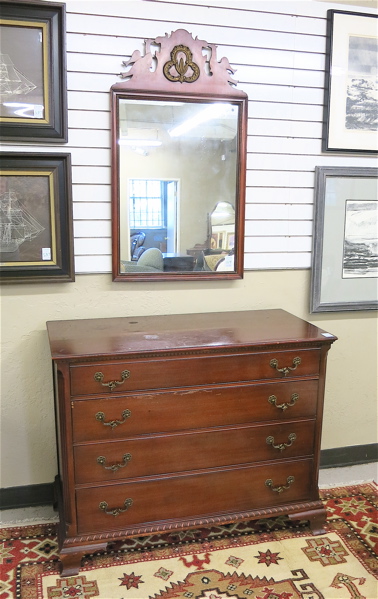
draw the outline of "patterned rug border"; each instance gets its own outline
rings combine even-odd
[[[128,557],[131,559],[118,560],[118,564],[137,563],[145,561],[155,561],[209,551],[220,551],[228,547],[240,547],[272,541],[280,541],[289,539],[293,537],[307,537],[312,534],[308,526],[281,530],[274,530],[269,533],[249,533],[220,537],[210,542],[187,541],[184,545],[174,546],[167,544],[163,547],[158,548],[134,550],[123,549],[108,551],[109,557],[109,563],[102,563],[101,567],[107,568],[115,565],[114,559],[118,556]],[[342,537],[341,527],[346,527],[357,538],[359,542],[370,555],[373,567],[367,567],[368,571],[378,579],[378,566],[376,565],[377,555],[354,529],[350,523],[342,518],[334,518],[327,523],[324,534],[335,532]],[[48,566],[45,573],[50,574],[59,573],[59,559],[24,562],[17,566],[17,570],[27,566],[44,565]],[[103,554],[99,552],[85,555],[80,571],[90,571],[99,568],[95,558],[100,557],[104,560]],[[352,546],[348,543],[349,548],[355,557],[366,566],[370,563],[362,560]],[[94,558],[95,562],[91,564],[89,558]],[[334,525],[335,530],[331,530]]]
[[[304,538],[310,535],[309,528],[302,530],[299,536],[294,530],[285,532],[290,534],[278,534],[286,531],[274,531],[265,535],[263,540],[261,533],[249,534],[236,538],[220,539],[216,546],[205,543],[189,543],[183,547],[176,548],[170,547],[165,551],[156,549],[139,551],[121,550],[109,554],[107,563],[100,553],[87,556],[95,559],[94,563],[90,564],[83,563],[79,574],[83,575],[87,572],[95,571],[99,568],[104,569],[119,565],[129,565],[141,563],[148,561],[158,561],[162,559],[172,559],[176,557],[192,555],[209,551],[213,552],[251,545],[258,545],[263,542],[276,541],[299,537]],[[17,566],[15,599],[25,599],[29,598],[36,599],[41,596],[44,576],[59,575],[59,560],[52,560],[43,562],[25,562]],[[371,575],[378,580],[377,556],[364,542],[349,523],[341,518],[330,521],[326,528],[326,534],[335,534],[342,540],[349,550]],[[28,594],[28,596],[23,595],[22,583],[25,583],[25,578],[35,587],[37,594],[32,596]],[[370,554],[362,559],[352,544],[352,540],[356,541]],[[355,538],[345,540],[345,529]],[[24,570],[24,576],[20,570]]]

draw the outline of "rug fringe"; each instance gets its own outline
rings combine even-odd
[[[21,526],[26,526],[44,524],[56,524],[60,521],[58,516],[55,518],[41,518],[43,517],[35,518],[31,518],[9,521],[4,523],[0,521],[0,529],[11,528]]]
[[[343,487],[347,487],[364,484],[372,484],[377,485],[377,482],[373,479],[370,479],[366,480],[358,480],[345,483],[341,483],[337,484],[333,483],[331,484],[327,484],[319,485],[319,489],[323,490],[324,489],[338,488]]]

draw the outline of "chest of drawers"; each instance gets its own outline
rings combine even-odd
[[[285,514],[294,519],[308,519],[314,533],[321,532],[326,517],[317,486],[327,351],[336,337],[282,310],[253,311],[47,322],[54,371],[59,473],[55,483],[60,518],[59,546],[64,575],[78,573],[82,554],[105,549],[108,542],[130,536]]]

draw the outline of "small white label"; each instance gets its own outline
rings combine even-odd
[[[334,335],[329,333],[323,333],[321,334],[325,337],[334,337]]]
[[[227,255],[224,262],[225,267],[229,268],[233,268],[234,266],[234,256],[232,255]]]
[[[43,105],[34,105],[34,118],[43,118],[43,109],[44,109]]]
[[[42,260],[51,260],[51,249],[49,248],[42,248]]]

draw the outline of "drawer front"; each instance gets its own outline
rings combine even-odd
[[[228,385],[204,388],[180,389],[173,391],[135,394],[74,401],[72,410],[73,424],[73,437],[75,443],[89,441],[114,440],[140,434],[180,431],[194,429],[274,420],[283,421],[299,418],[313,418],[316,414],[318,380],[281,381],[283,382],[232,386]]]
[[[309,455],[313,454],[314,432],[314,421],[296,421],[287,423],[256,426],[241,426],[230,429],[208,430],[163,436],[155,435],[118,441],[76,446],[74,450],[75,472],[76,483],[80,484],[154,475],[220,467],[269,460]]]
[[[193,386],[265,379],[280,379],[290,376],[315,375],[319,373],[320,350],[311,349],[309,350],[263,352],[223,356],[221,355],[172,358],[122,361],[110,363],[106,362],[83,365],[72,365],[70,369],[71,373],[71,395],[81,395],[111,393],[115,394],[129,391]]]
[[[76,491],[78,526],[78,533],[82,534],[125,529],[143,523],[153,523],[178,519],[183,520],[211,515],[234,514],[255,509],[287,504],[293,502],[299,502],[318,498],[311,495],[313,468],[312,459],[289,462],[271,463],[186,475],[165,477],[121,484],[97,487],[81,488]],[[280,487],[287,487],[280,492],[276,491]],[[128,507],[127,500],[132,500],[132,505]]]

